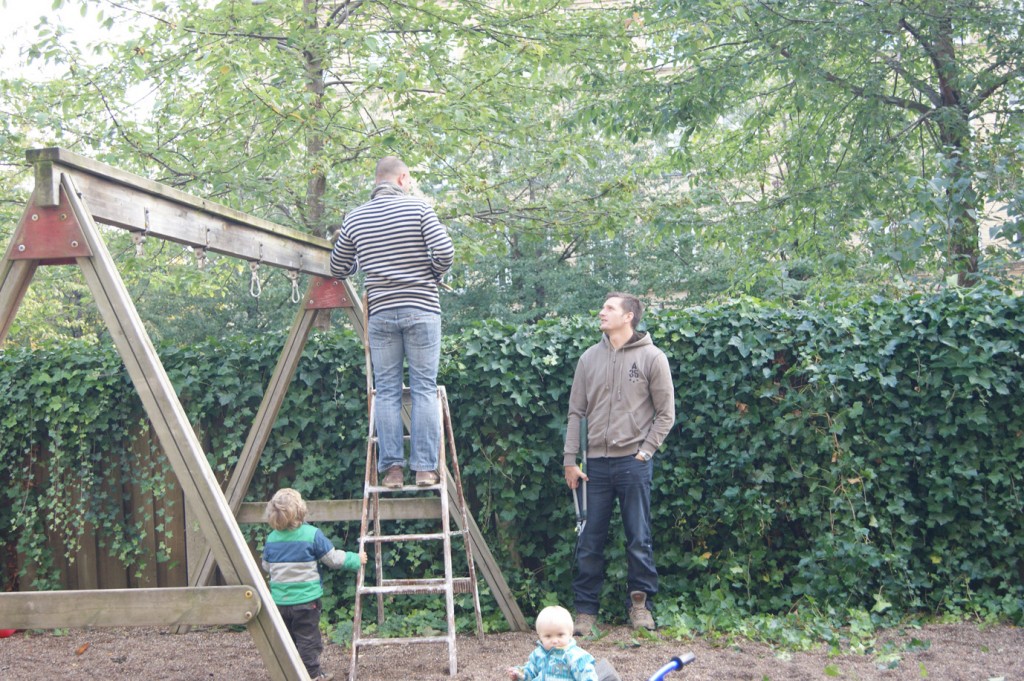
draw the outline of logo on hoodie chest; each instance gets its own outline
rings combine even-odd
[[[642,378],[640,371],[635,361],[630,368],[628,372],[628,378],[631,383],[635,383],[639,382]]]

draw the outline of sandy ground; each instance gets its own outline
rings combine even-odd
[[[810,652],[784,652],[750,641],[666,640],[661,637],[637,638],[626,627],[611,628],[599,639],[581,639],[577,642],[596,657],[609,660],[624,681],[645,681],[674,657],[693,652],[695,662],[667,676],[668,681],[694,681],[708,679],[766,681],[796,681],[833,678],[856,679],[970,681],[1024,681],[1024,630],[1018,627],[953,624],[879,633],[875,654],[831,654],[825,648]],[[270,678],[248,632],[214,627],[177,634],[156,628],[73,630],[58,632],[22,632],[0,640],[0,680],[15,681],[34,679],[91,680],[103,679],[264,681]],[[488,681],[504,680],[507,666],[524,663],[536,641],[530,633],[499,633],[482,637],[460,636],[457,643],[457,672],[449,676],[447,646],[434,644],[385,646],[366,649],[359,656],[357,679],[361,681],[441,680]],[[327,644],[323,659],[324,670],[334,672],[338,681],[347,677],[351,653],[347,647]]]

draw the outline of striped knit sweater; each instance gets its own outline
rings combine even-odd
[[[398,307],[412,307],[441,314],[437,283],[441,276],[451,268],[454,258],[454,248],[446,229],[439,221],[433,209],[423,200],[394,192],[378,191],[383,186],[379,185],[370,201],[349,212],[346,216],[330,258],[331,274],[338,279],[348,278],[360,270],[365,274],[364,284],[368,301],[369,315]]]
[[[286,530],[274,530],[268,535],[262,556],[262,566],[269,574],[269,582],[272,598],[277,605],[296,605],[311,602],[323,596],[323,590],[319,564],[323,564],[331,568],[360,569],[359,554],[337,550],[320,529],[308,524],[303,524],[298,528]]]

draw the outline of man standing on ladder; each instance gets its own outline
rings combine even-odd
[[[644,310],[637,297],[623,293],[609,293],[599,314],[602,339],[583,353],[576,367],[570,395],[567,432],[563,452],[564,475],[568,486],[574,490],[585,480],[587,521],[580,531],[573,584],[576,612],[574,634],[592,635],[596,626],[605,567],[604,551],[614,504],[618,499],[626,540],[628,604],[629,621],[634,629],[655,629],[650,600],[658,590],[658,576],[653,557],[650,506],[653,457],[675,421],[674,389],[667,357],[654,345],[648,333],[635,331]],[[580,420],[587,421],[586,473],[581,470],[575,459],[580,450]]]
[[[441,432],[436,380],[440,355],[441,319],[438,283],[454,262],[454,249],[449,234],[427,202],[408,195],[412,182],[408,166],[396,156],[387,156],[378,161],[370,201],[347,213],[330,258],[331,274],[342,280],[362,270],[369,317],[367,331],[376,395],[376,428],[379,450],[378,473],[384,473],[383,486],[395,489],[403,487],[405,462],[402,417],[403,361],[408,363],[411,399],[409,468],[416,472],[417,486],[436,485]]]

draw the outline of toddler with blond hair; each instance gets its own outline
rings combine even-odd
[[[323,592],[321,566],[358,570],[367,560],[365,552],[353,553],[336,549],[321,530],[305,522],[308,506],[299,492],[290,488],[283,488],[273,495],[266,508],[266,516],[272,530],[267,538],[262,555],[262,567],[268,572],[271,595],[281,614],[312,681],[328,681],[334,677],[321,671],[320,658],[323,647],[320,625]]]
[[[573,620],[569,611],[560,606],[548,606],[541,610],[536,619],[535,626],[539,641],[524,667],[509,667],[507,676],[513,681],[557,680],[568,681],[599,681],[595,666],[595,657],[576,645],[573,635]]]

